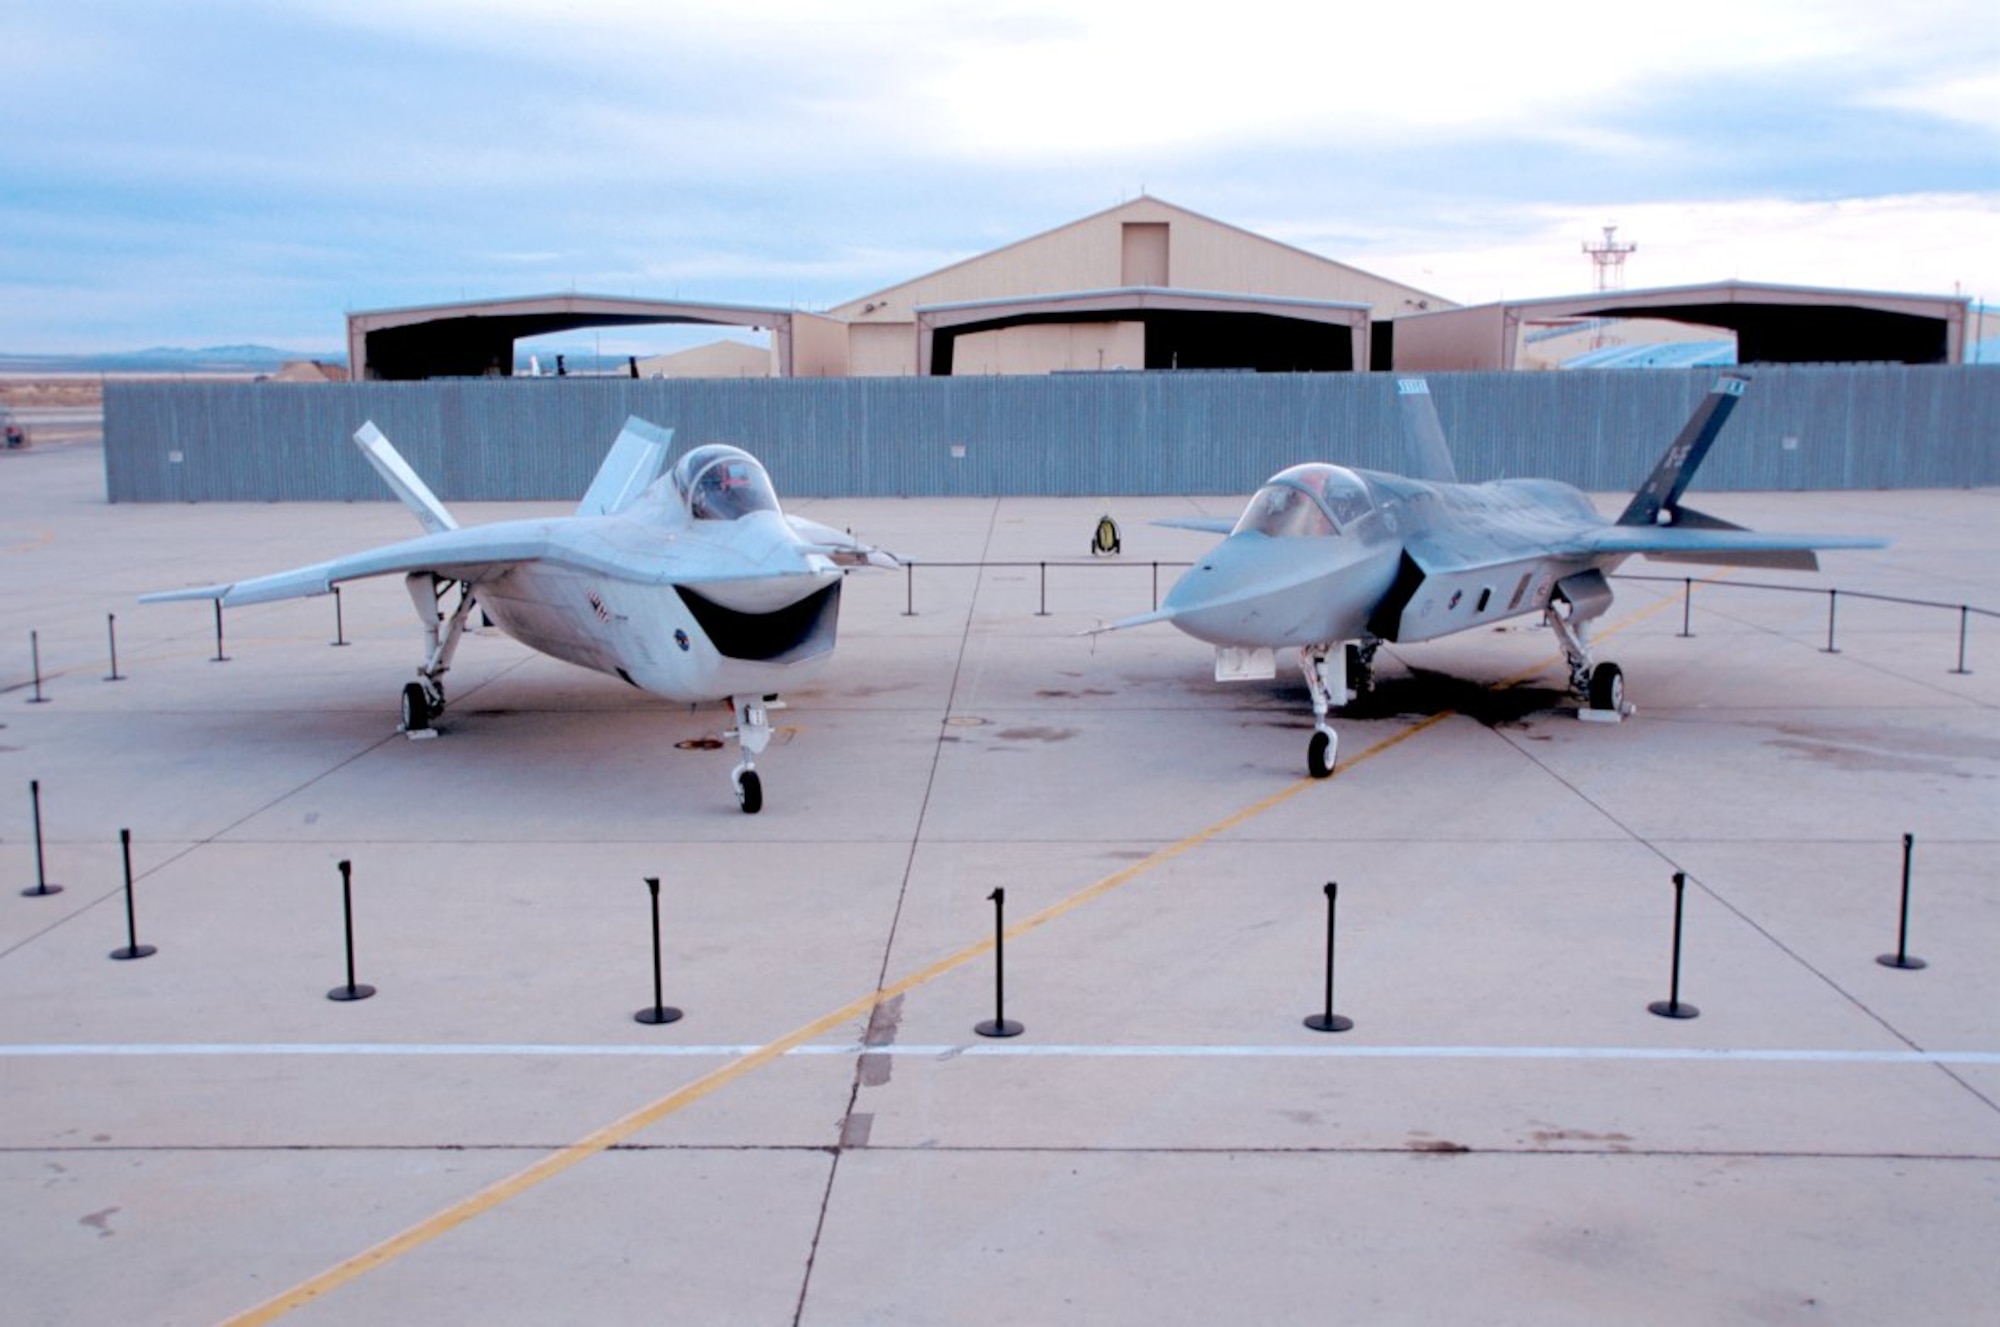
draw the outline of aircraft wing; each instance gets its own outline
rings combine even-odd
[[[1611,525],[1584,533],[1551,552],[1582,556],[1638,554],[1657,560],[1704,564],[1764,567],[1810,571],[1818,569],[1814,550],[1880,548],[1888,546],[1889,540],[1877,537],[1752,531],[1682,510],[1683,523],[1672,526]],[[1684,519],[1695,515],[1694,523]]]
[[[1158,527],[1184,529],[1226,536],[1232,532],[1239,518],[1233,517],[1183,517],[1157,519],[1148,523]]]
[[[428,572],[473,585],[505,573],[515,565],[545,557],[551,547],[544,527],[539,521],[445,531],[295,569],[239,581],[142,595],[141,603],[207,599],[234,607],[330,593],[337,583],[374,576]]]

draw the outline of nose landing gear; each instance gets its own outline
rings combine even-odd
[[[1329,777],[1334,771],[1338,748],[1338,736],[1330,723],[1330,714],[1335,705],[1346,705],[1373,687],[1372,664],[1377,641],[1332,643],[1301,648],[1300,663],[1313,704],[1315,728],[1308,746],[1308,772],[1314,780]],[[1340,659],[1337,683],[1332,659]]]
[[[754,756],[766,749],[773,737],[768,715],[769,708],[782,707],[774,695],[760,698],[731,698],[737,725],[723,735],[737,738],[742,759],[732,772],[732,784],[742,811],[746,814],[757,814],[763,806],[761,779],[754,766]]]

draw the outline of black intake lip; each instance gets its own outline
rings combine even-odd
[[[820,654],[832,647],[838,615],[841,581],[836,581],[802,599],[770,613],[746,613],[723,606],[682,585],[674,588],[719,653],[734,660],[786,663]]]

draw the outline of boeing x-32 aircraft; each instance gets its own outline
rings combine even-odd
[[[463,529],[371,422],[354,434],[355,444],[429,532],[412,540],[254,579],[147,595],[141,602],[210,599],[231,607],[327,593],[342,581],[402,573],[424,632],[425,657],[402,695],[402,727],[412,735],[427,732],[445,708],[444,678],[476,605],[501,630],[537,651],[620,679],[675,701],[730,700],[741,758],[731,777],[742,811],[760,811],[764,795],[753,759],[771,740],[768,712],[781,688],[805,678],[832,654],[844,567],[898,565],[893,557],[828,526],[782,513],[770,480],[757,459],[737,447],[712,444],[692,449],[663,477],[673,431],[630,418],[572,517],[514,520]]]
[[[1333,772],[1338,742],[1328,714],[1371,687],[1373,658],[1380,644],[1418,642],[1540,610],[1562,644],[1584,718],[1614,719],[1627,714],[1619,665],[1593,659],[1588,630],[1613,600],[1606,576],[1632,554],[1690,562],[1816,570],[1815,548],[1884,547],[1876,538],[1752,532],[1682,506],[1679,499],[1744,390],[1746,379],[1726,375],[1716,383],[1616,522],[1606,522],[1582,492],[1558,480],[1528,479],[1460,484],[1424,379],[1400,380],[1398,390],[1412,474],[1396,475],[1312,462],[1287,469],[1267,480],[1236,521],[1170,520],[1160,524],[1222,532],[1230,536],[1176,582],[1157,611],[1111,624],[1111,630],[1163,620],[1217,647],[1218,680],[1273,677],[1275,649],[1296,649],[1311,697],[1316,727],[1308,747],[1308,773],[1321,779]]]

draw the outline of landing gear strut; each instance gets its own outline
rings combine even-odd
[[[434,721],[445,711],[444,679],[477,599],[470,585],[428,573],[413,573],[406,576],[406,588],[426,631],[426,658],[417,671],[417,680],[404,685],[401,698],[401,730],[412,736],[431,733]],[[440,606],[453,585],[458,586],[459,599],[447,620]]]
[[[736,726],[723,735],[737,738],[742,759],[732,772],[732,785],[744,814],[757,814],[763,805],[761,779],[754,766],[754,756],[766,749],[772,736],[767,709],[781,706],[774,695],[758,698],[732,697]]]
[[[1545,609],[1546,620],[1561,644],[1569,666],[1571,691],[1585,702],[1578,717],[1599,722],[1618,722],[1629,713],[1625,704],[1622,671],[1616,663],[1595,661],[1589,646],[1589,625],[1609,604],[1609,593],[1598,575],[1595,583],[1585,583],[1581,576],[1558,584],[1558,592]],[[1574,598],[1564,593],[1575,588]]]
[[[1348,642],[1343,646],[1332,643],[1303,647],[1300,652],[1300,664],[1312,701],[1315,725],[1308,747],[1308,773],[1317,780],[1330,776],[1335,768],[1339,738],[1328,720],[1332,709],[1352,701],[1360,694],[1372,689],[1372,664],[1377,642]]]

